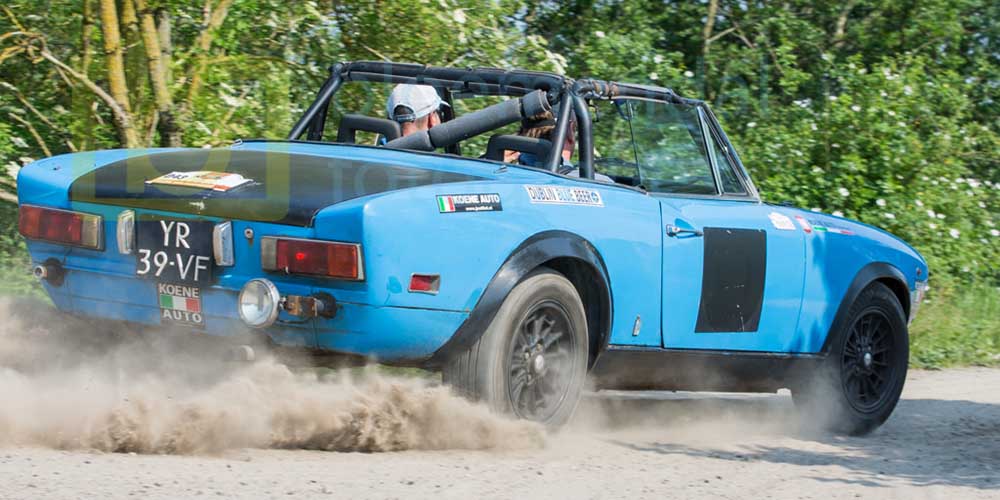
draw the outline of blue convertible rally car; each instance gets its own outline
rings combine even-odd
[[[113,150],[52,157],[21,169],[19,231],[26,237],[37,275],[60,311],[141,325],[188,329],[211,335],[255,338],[328,357],[345,357],[440,370],[446,383],[501,412],[558,426],[572,415],[584,387],[767,392],[789,387],[797,403],[835,430],[863,434],[884,422],[898,402],[907,371],[908,323],[916,312],[929,276],[925,260],[903,241],[877,228],[832,216],[762,202],[738,155],[708,107],[665,88],[567,77],[542,72],[443,68],[379,62],[339,63],[286,140],[241,141],[225,149]],[[385,118],[381,98],[396,84],[428,85],[442,102],[424,129]]]

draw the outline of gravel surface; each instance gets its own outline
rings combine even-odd
[[[789,396],[671,393],[604,393],[588,396],[568,430],[507,449],[374,452],[370,453],[236,448],[191,455],[107,453],[73,447],[72,452],[42,445],[0,445],[0,499],[95,498],[527,498],[648,498],[712,496],[722,498],[846,498],[871,497],[967,499],[1000,497],[1000,369],[964,369],[929,372],[911,371],[902,400],[888,423],[868,437],[850,438],[812,434],[799,425]]]

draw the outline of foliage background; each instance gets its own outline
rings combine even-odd
[[[156,145],[218,146],[240,137],[282,137],[318,87],[330,62],[354,59],[387,59],[443,65],[519,67],[663,85],[712,104],[765,198],[850,217],[885,228],[918,247],[932,267],[932,294],[912,331],[916,364],[1000,363],[1000,154],[1000,4],[992,0],[791,0],[780,2],[609,0],[529,1],[511,0],[276,1],[269,0],[7,0],[0,14],[0,193],[7,202],[0,210],[0,292],[37,292],[25,274],[27,260],[15,229],[14,180],[18,168],[36,158],[77,150]]]

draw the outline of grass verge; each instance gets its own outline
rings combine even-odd
[[[911,366],[921,368],[936,368],[965,365],[1000,366],[1000,288],[983,284],[960,284],[948,283],[944,285],[936,285],[923,305],[910,329],[911,341]]]

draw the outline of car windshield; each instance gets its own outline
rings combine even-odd
[[[651,192],[712,195],[718,193],[702,127],[702,118],[696,106],[639,99],[622,99],[614,101],[596,101],[592,103],[594,130],[595,167],[620,182],[643,187]]]

